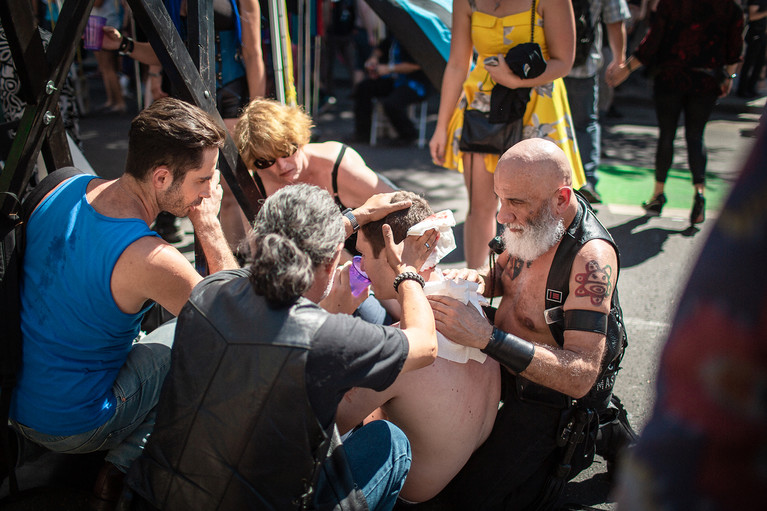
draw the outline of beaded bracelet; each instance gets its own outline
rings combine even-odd
[[[413,280],[419,283],[423,289],[425,285],[425,281],[422,276],[414,272],[403,272],[395,277],[393,284],[394,289],[398,294],[398,288],[401,283],[406,280]]]

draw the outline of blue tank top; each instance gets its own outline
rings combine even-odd
[[[143,220],[106,217],[95,211],[85,198],[86,188],[94,176],[83,175],[70,178],[44,200],[30,218],[27,229],[21,293],[23,346],[22,365],[11,408],[11,418],[42,433],[54,435],[72,435],[88,431],[103,424],[114,412],[113,384],[139,332],[141,319],[146,309],[136,314],[127,314],[120,311],[112,296],[110,285],[114,265],[126,247],[141,237],[156,235]]]

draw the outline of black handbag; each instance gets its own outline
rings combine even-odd
[[[479,110],[466,108],[464,112],[463,126],[459,143],[459,150],[463,152],[501,155],[508,149],[523,138],[523,115],[529,96],[529,88],[512,90],[506,88],[508,99],[507,104],[513,100],[514,108],[518,115],[509,115],[509,110],[504,108],[499,120],[499,112],[493,112],[493,99],[499,86],[497,84],[493,89],[490,112],[483,112]],[[524,47],[523,53],[530,56],[530,63],[524,62],[517,63],[527,71],[520,75],[513,66],[512,71],[524,78],[538,76],[533,73],[540,74],[545,70],[545,62],[542,57],[539,45],[533,42],[533,33],[535,21],[536,0],[532,0],[531,21],[531,42],[522,44],[510,49],[506,59],[508,64],[509,55],[519,55],[519,51]],[[530,74],[531,65],[536,69]],[[540,61],[543,61],[543,68],[540,67]],[[515,94],[520,97],[514,99]]]
[[[459,143],[459,149],[463,152],[490,154],[502,154],[513,145],[522,139],[523,121],[521,117],[514,121],[506,123],[490,123],[489,118],[489,113],[471,109],[465,109],[463,127]]]

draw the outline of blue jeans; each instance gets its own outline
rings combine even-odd
[[[587,183],[595,187],[598,181],[597,170],[600,162],[601,140],[601,129],[598,117],[598,103],[599,95],[598,74],[591,77],[585,78],[564,77],[576,137]]]
[[[401,430],[391,422],[379,420],[372,422],[353,432],[343,444],[356,486],[360,488],[365,497],[370,511],[387,511],[393,509],[410,467],[412,458],[409,441]],[[318,493],[322,493],[322,486],[326,483],[326,471],[322,471],[318,480]]]
[[[50,450],[57,452],[73,454],[109,450],[105,459],[125,473],[132,462],[139,456],[154,426],[155,420],[155,406],[158,401],[162,384],[170,366],[171,349],[174,337],[176,320],[174,319],[156,329],[133,346],[113,385],[113,391],[116,399],[114,415],[104,424],[90,431],[74,435],[62,436],[43,434],[21,424],[13,424],[25,438]]]

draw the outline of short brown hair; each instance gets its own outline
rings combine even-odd
[[[311,139],[312,119],[299,107],[285,105],[272,99],[256,98],[245,107],[235,127],[235,141],[241,155],[248,167],[252,167],[255,160],[271,160],[291,153],[298,147],[308,144]]]
[[[143,182],[151,171],[160,166],[166,166],[171,170],[174,181],[182,182],[187,171],[202,165],[203,153],[206,149],[223,147],[226,137],[226,131],[211,116],[198,107],[177,99],[166,97],[157,100],[137,115],[131,123],[125,172]]]
[[[378,256],[385,246],[382,228],[384,224],[390,225],[395,243],[399,243],[405,239],[409,228],[434,214],[426,199],[413,192],[401,190],[395,192],[392,196],[391,203],[408,200],[413,204],[408,208],[396,211],[377,221],[371,222],[361,227],[366,238],[371,244],[374,257]]]

